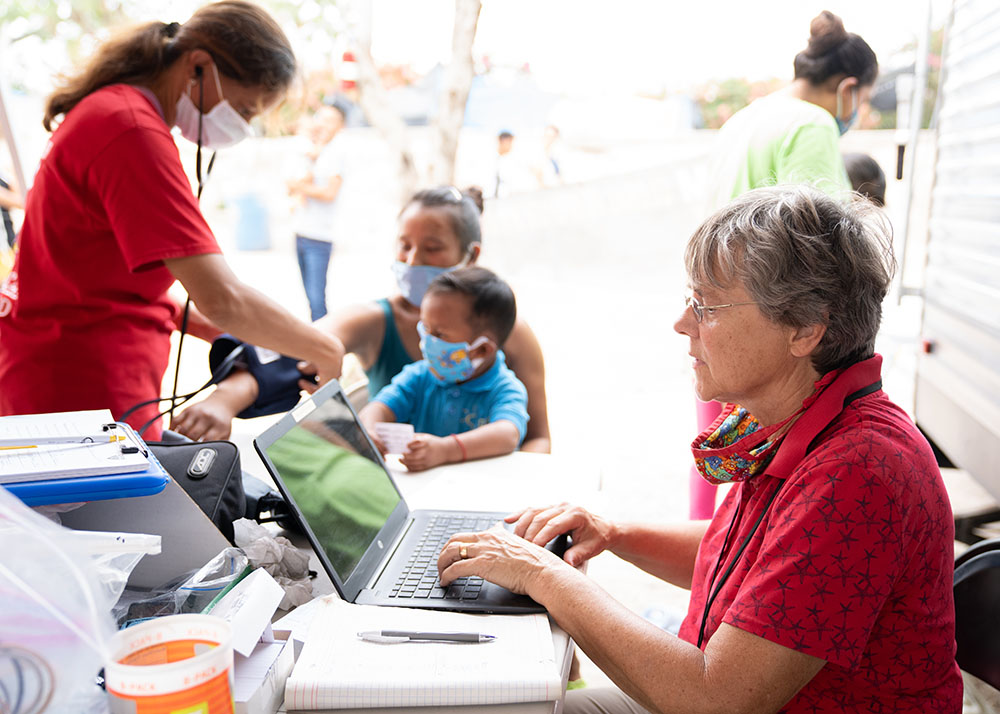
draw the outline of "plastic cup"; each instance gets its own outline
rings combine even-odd
[[[110,642],[110,660],[105,666],[105,682],[112,714],[232,714],[234,707],[232,694],[233,672],[232,629],[226,621],[210,615],[183,614],[157,618],[117,632]]]

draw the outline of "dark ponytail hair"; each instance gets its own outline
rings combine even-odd
[[[66,78],[48,99],[42,125],[50,132],[55,118],[68,112],[89,94],[111,84],[123,83],[148,85],[153,82],[184,53],[196,49],[203,49],[211,55],[220,73],[247,86],[261,87],[268,92],[284,92],[290,84],[295,74],[295,58],[286,36],[271,16],[258,6],[243,0],[224,0],[201,7],[185,24],[152,22],[128,30],[103,44],[80,73]]]
[[[400,215],[413,204],[423,207],[445,208],[448,212],[454,233],[458,239],[463,253],[468,253],[473,243],[482,243],[480,217],[484,208],[483,193],[479,187],[473,186],[461,191],[453,186],[442,186],[417,192],[406,202]]]
[[[857,78],[860,86],[868,86],[874,83],[878,70],[877,58],[873,50],[860,36],[846,31],[840,17],[824,10],[810,23],[810,37],[807,48],[795,56],[794,63],[794,75],[796,79],[807,79],[812,86],[817,86],[838,75]]]

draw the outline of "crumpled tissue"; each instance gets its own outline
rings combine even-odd
[[[309,575],[309,556],[283,536],[275,536],[262,525],[249,519],[244,518],[234,521],[234,538],[236,545],[242,549],[255,568],[263,568],[281,585],[285,594],[278,607],[285,610],[301,605],[313,599],[312,584]]]

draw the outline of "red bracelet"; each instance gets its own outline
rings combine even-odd
[[[451,435],[459,446],[462,456],[461,462],[466,461],[468,457],[466,449],[462,442],[459,438],[457,434],[453,434]]]

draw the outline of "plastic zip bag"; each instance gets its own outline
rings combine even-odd
[[[144,553],[159,551],[159,537],[85,532],[66,529],[37,514],[4,489],[0,488],[0,671],[0,711],[18,714],[23,712],[70,713],[107,712],[106,696],[94,680],[104,663],[107,645],[116,628],[109,612],[131,570]]]
[[[128,533],[81,531],[73,531],[77,543],[90,554],[91,560],[102,589],[102,598],[107,602],[114,604],[120,597],[131,572],[145,554],[152,555],[159,554],[161,550],[161,537],[156,535]]]
[[[223,550],[198,570],[188,574],[180,581],[174,580],[155,590],[136,592],[127,590],[112,612],[119,625],[125,627],[150,618],[183,613],[200,613],[217,597],[245,574],[249,566],[248,558],[241,549],[229,547]]]
[[[185,581],[176,591],[175,600],[178,612],[201,612],[220,594],[246,574],[250,562],[245,554],[240,548],[226,548]]]

